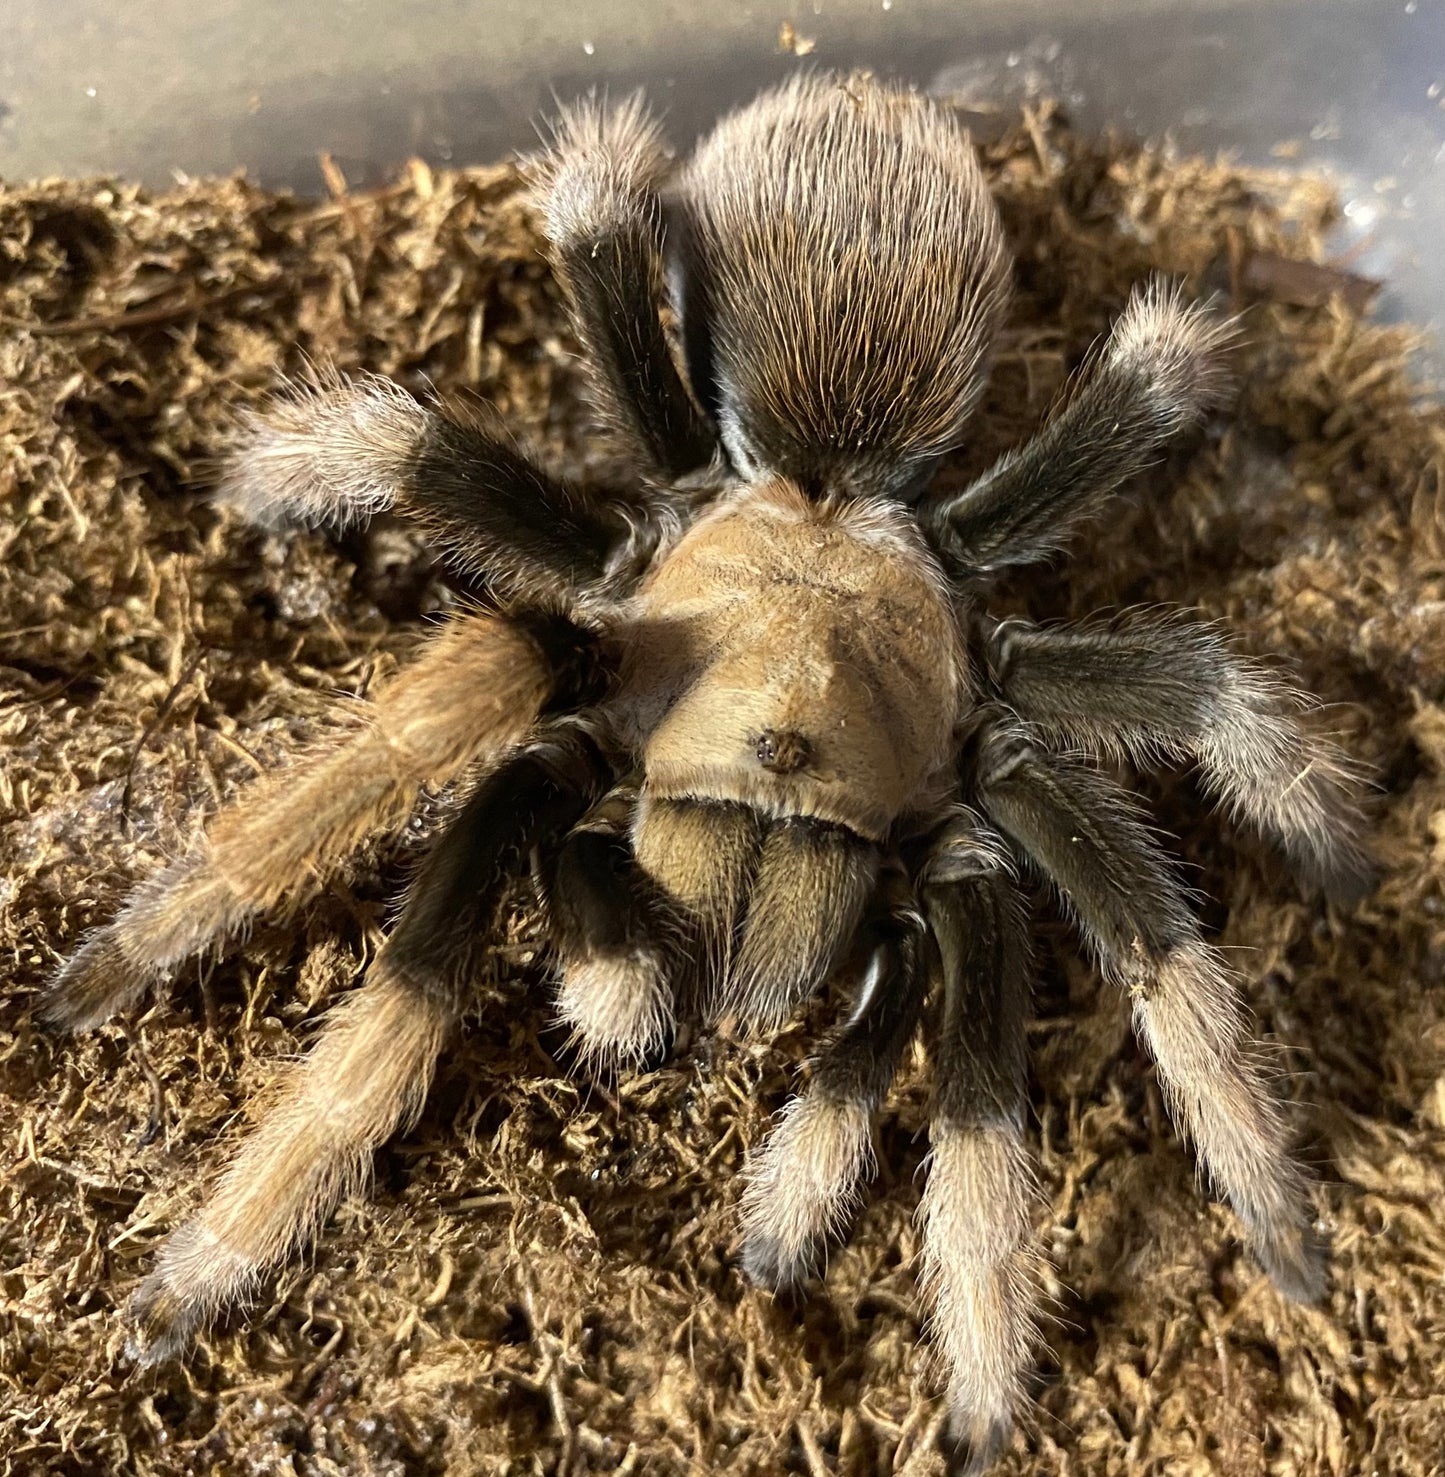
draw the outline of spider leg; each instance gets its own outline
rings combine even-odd
[[[751,1281],[774,1290],[811,1276],[827,1237],[839,1230],[856,1203],[860,1183],[872,1166],[871,1119],[886,1096],[917,1023],[927,983],[926,930],[911,889],[900,870],[886,873],[860,930],[859,953],[867,960],[849,1018],[832,1032],[816,1054],[810,1087],[788,1103],[776,1127],[749,1166],[743,1199],[744,1245],[742,1264]]]
[[[1333,745],[1309,732],[1296,717],[1308,700],[1292,686],[1262,666],[1232,654],[1216,627],[1196,621],[1133,613],[1113,623],[1045,630],[1017,620],[1001,624],[989,638],[990,666],[1006,703],[1048,737],[1146,761],[1162,755],[1197,760],[1209,787],[1238,816],[1278,842],[1301,873],[1339,899],[1359,898],[1369,886],[1374,867],[1361,839],[1362,825],[1351,762]]]
[[[563,111],[555,125],[553,145],[541,161],[539,201],[558,272],[568,292],[575,330],[584,347],[602,412],[659,480],[673,482],[710,464],[717,450],[716,438],[688,393],[670,350],[659,313],[663,290],[664,221],[657,189],[670,165],[659,127],[637,94],[613,107],[588,98]]]
[[[625,560],[643,528],[644,510],[594,499],[572,484],[547,474],[518,448],[501,424],[485,412],[424,405],[395,383],[374,374],[351,378],[327,370],[290,384],[262,410],[247,412],[222,467],[221,495],[257,522],[271,522],[284,515],[335,523],[363,520],[394,506],[415,518],[458,565],[488,578],[511,597],[546,601],[587,595],[604,586],[614,567]]]
[[[1308,1179],[1290,1156],[1286,1121],[1266,1082],[1257,1050],[1249,1040],[1235,982],[1216,950],[1205,942],[1181,886],[1127,794],[1093,770],[1039,752],[1022,732],[995,725],[981,736],[976,781],[979,800],[989,817],[1059,889],[1074,912],[1106,975],[1130,994],[1136,1030],[1154,1056],[1172,1113],[1193,1141],[1205,1168],[1244,1222],[1254,1251],[1278,1288],[1292,1298],[1311,1302],[1323,1294],[1328,1250],[1315,1234]]]
[[[1222,382],[1216,357],[1230,331],[1197,306],[1187,306],[1178,294],[1156,284],[1135,292],[1073,396],[1035,436],[958,494],[939,493],[922,501],[917,511],[926,531],[958,572],[977,574],[1039,559],[1056,550],[1077,523],[1097,510],[1100,502],[1152,462],[1163,445],[1195,421],[1219,397]]]
[[[770,824],[751,807],[731,802],[659,799],[644,794],[635,826],[634,844],[638,863],[697,936],[702,989],[713,993],[707,1004],[719,1014],[733,1013],[760,1031],[778,1027],[827,976],[849,946],[877,875],[878,848],[841,826],[795,815]]]
[[[598,1067],[627,1063],[640,1066],[652,1059],[671,1034],[674,1022],[663,917],[653,887],[632,856],[630,833],[638,796],[636,783],[626,783],[607,794],[550,855],[539,856],[536,869],[539,890],[545,901],[552,944],[561,961],[560,1016],[572,1029],[585,1059]]]
[[[758,862],[765,826],[756,810],[740,803],[658,798],[643,791],[634,822],[633,846],[638,866],[663,895],[697,944],[693,985],[710,983],[725,976],[733,952],[736,930]]]
[[[877,877],[879,848],[842,826],[796,815],[774,823],[763,839],[741,934],[723,990],[720,1013],[734,1013],[756,1030],[775,1030],[823,983],[850,944]]]
[[[606,780],[606,764],[582,731],[570,728],[522,749],[482,781],[422,864],[402,912],[362,986],[337,1007],[312,1049],[245,1143],[198,1214],[169,1237],[131,1305],[136,1354],[148,1364],[181,1352],[222,1309],[253,1291],[261,1276],[314,1234],[341,1199],[362,1184],[374,1148],[416,1119],[490,932],[505,881],[522,863],[527,847],[571,824]]]
[[[458,619],[430,642],[416,662],[386,687],[347,740],[320,745],[293,766],[256,781],[232,807],[219,813],[189,853],[138,886],[112,923],[92,934],[55,978],[43,1010],[51,1022],[75,1030],[96,1026],[137,1000],[148,986],[185,959],[232,936],[260,912],[296,902],[309,886],[374,834],[395,827],[410,813],[420,786],[446,783],[486,756],[514,746],[549,702],[569,702],[592,676],[591,637],[559,617],[526,622],[477,613]]]
[[[1003,842],[974,816],[950,824],[935,844],[921,874],[922,900],[941,963],[942,989],[937,1035],[930,1043],[933,1068],[932,1153],[921,1207],[923,1280],[933,1305],[932,1330],[947,1371],[951,1431],[967,1448],[968,1472],[983,1472],[1006,1442],[1023,1395],[1023,1382],[1034,1344],[1037,1267],[1030,1213],[1038,1192],[1024,1137],[1026,1110],[1026,1027],[1031,985],[1029,929]]]

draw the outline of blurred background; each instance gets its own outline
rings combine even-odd
[[[1082,128],[1118,127],[1192,151],[1235,150],[1244,160],[1326,171],[1338,180],[1346,215],[1338,248],[1353,270],[1385,280],[1377,314],[1440,328],[1445,308],[1445,0],[849,0],[741,4],[731,0],[540,0],[515,5],[471,0],[212,0],[5,0],[0,66],[0,178],[112,173],[163,186],[177,170],[194,176],[244,170],[265,185],[321,193],[320,152],[330,152],[353,188],[376,183],[412,154],[438,165],[493,161],[535,141],[535,124],[553,102],[591,87],[646,88],[684,146],[720,112],[798,64],[873,70],[907,79],[981,113],[1043,95],[1058,97]]]

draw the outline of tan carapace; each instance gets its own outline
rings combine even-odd
[[[934,794],[943,779],[964,687],[963,658],[949,592],[939,568],[901,508],[851,501],[815,502],[781,479],[740,493],[703,516],[656,567],[635,601],[635,620],[623,626],[623,683],[618,706],[630,740],[643,754],[649,792],[657,799],[707,798],[741,802],[775,818],[799,814],[839,825],[881,842],[898,816]]]

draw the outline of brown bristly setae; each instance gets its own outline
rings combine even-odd
[[[490,753],[501,752],[525,733],[550,693],[555,679],[534,637],[504,617],[476,614],[461,618],[429,641],[417,661],[356,715],[355,732],[323,744],[278,773],[253,782],[239,803],[218,815],[189,853],[143,885],[113,922],[90,937],[60,976],[45,1008],[49,1018],[74,1030],[98,1025],[134,1000],[175,963],[231,937],[258,913],[296,903],[370,836],[399,826],[413,809],[420,788],[443,786]]]
[[[453,1017],[441,1003],[393,972],[383,952],[365,984],[336,1008],[312,1054],[283,1080],[255,1130],[237,1154],[200,1212],[172,1233],[133,1300],[132,1314],[140,1333],[136,1353],[147,1363],[173,1356],[221,1310],[255,1292],[262,1274],[311,1237],[343,1197],[357,1192],[369,1172],[371,1152],[419,1114]]]

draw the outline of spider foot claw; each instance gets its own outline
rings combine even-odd
[[[740,1259],[743,1272],[755,1286],[774,1294],[780,1294],[808,1280],[814,1272],[813,1259],[804,1251],[788,1247],[781,1238],[754,1231],[747,1234]]]
[[[1009,1444],[1014,1426],[1012,1415],[1006,1412],[979,1410],[969,1411],[956,1404],[950,1412],[947,1435],[952,1448],[949,1470],[956,1477],[979,1477],[991,1467]]]
[[[1329,1238],[1308,1223],[1254,1235],[1251,1239],[1252,1249],[1277,1290],[1292,1301],[1306,1305],[1320,1304],[1328,1290],[1330,1246]]]
[[[177,1292],[163,1268],[157,1268],[148,1275],[132,1297],[125,1315],[131,1330],[125,1348],[127,1358],[141,1368],[149,1368],[181,1357],[189,1350],[206,1321],[202,1307],[194,1301],[188,1302]]]

